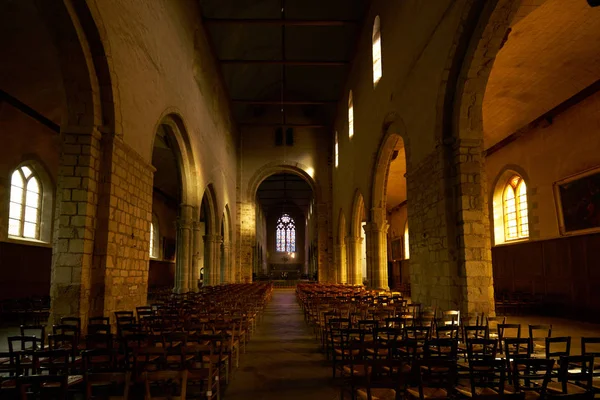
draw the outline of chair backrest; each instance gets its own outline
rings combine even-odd
[[[427,388],[441,389],[447,392],[445,397],[441,396],[437,398],[450,398],[453,396],[457,375],[457,365],[455,360],[429,358],[416,361],[413,367],[416,372],[417,370],[419,395],[420,399],[425,399],[424,390]]]
[[[511,360],[519,358],[530,358],[532,353],[533,353],[531,340],[528,338],[507,338],[503,340],[504,345],[504,349],[506,360]]]
[[[506,363],[502,360],[498,360],[491,358],[486,359],[473,359],[469,361],[469,378],[471,386],[471,393],[474,394],[479,393],[483,389],[491,389],[495,392],[501,395],[504,394],[504,391],[506,379]]]
[[[24,350],[37,350],[43,348],[43,340],[35,336],[11,336],[7,338],[9,350],[10,354]]]
[[[497,324],[499,340],[502,340],[508,338],[521,338],[521,324]]]
[[[81,356],[82,354],[83,370],[86,372],[104,372],[113,371],[116,367],[116,351],[110,348],[97,348],[93,349],[82,351]]]
[[[495,359],[497,355],[498,348],[498,344],[497,340],[491,339],[475,338],[467,339],[466,342],[467,359],[470,361],[477,360],[486,360]]]
[[[144,372],[143,377],[145,385],[145,400],[159,399],[180,400],[186,400],[187,388],[188,370],[183,370],[181,371],[162,371]]]
[[[56,350],[40,350],[32,352],[32,357],[33,373],[38,374],[47,373],[51,375],[69,374],[73,364],[73,360],[71,356],[71,352],[69,350],[60,349]]]
[[[594,356],[588,355],[582,355],[578,356],[566,356],[560,357],[560,366],[558,376],[558,381],[562,383],[563,389],[563,393],[567,393],[567,383],[571,382],[580,386],[585,386],[586,390],[593,391],[594,364]],[[575,366],[575,365],[579,367],[575,369],[571,367]]]
[[[424,356],[427,358],[442,358],[450,360],[457,360],[458,344],[458,339],[442,338],[433,338],[435,339],[430,339],[425,342],[424,351]]]
[[[20,400],[27,400],[31,397],[38,396],[42,398],[48,397],[49,392],[54,398],[61,399],[66,399],[68,384],[68,376],[66,375],[39,375],[21,376],[17,378],[17,390]]]
[[[522,392],[533,391],[539,393],[542,398],[545,396],[547,387],[551,377],[551,372],[554,364],[554,360],[529,358],[517,358],[513,360],[512,376],[514,381],[515,387],[518,392]]]
[[[81,330],[81,318],[77,317],[62,317],[60,320],[60,324],[65,325],[72,325],[77,327],[80,332]]]
[[[20,332],[21,336],[34,336],[37,338],[41,339],[41,348],[43,348],[45,344],[46,332],[46,327],[43,325],[20,325]]]
[[[414,325],[412,326],[405,326],[404,330],[404,334],[406,338],[417,339],[425,340],[430,338],[431,326]]]
[[[106,395],[107,391],[111,400],[128,400],[131,381],[131,371],[125,372],[99,372],[87,373],[84,375],[84,379],[86,390],[86,399],[90,399],[95,398],[94,392],[97,387],[102,387],[102,393]]]
[[[489,327],[486,325],[463,325],[463,339],[465,342],[470,339],[489,339]]]
[[[558,358],[570,355],[571,341],[571,336],[565,337],[554,337],[556,338],[548,337],[545,340],[545,346],[546,358]]]
[[[448,338],[457,340],[459,337],[459,326],[455,324],[442,324],[437,324],[435,332],[438,339]]]

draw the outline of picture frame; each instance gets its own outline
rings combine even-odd
[[[560,234],[564,236],[577,235],[600,232],[600,165],[570,176],[554,183],[553,189],[558,218]]]
[[[394,238],[391,242],[391,257],[392,261],[402,260],[402,237]]]

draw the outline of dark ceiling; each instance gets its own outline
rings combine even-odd
[[[253,125],[263,126],[278,125],[292,126],[299,125],[330,126],[333,122],[336,102],[340,99],[362,21],[370,0],[199,0],[203,19],[218,60],[221,65],[222,73],[233,107],[234,117],[240,126]]]
[[[262,182],[257,191],[258,202],[262,206],[264,211],[268,214],[269,209],[274,209],[279,210],[287,204],[291,206],[295,205],[308,214],[309,206],[313,197],[313,193],[309,184],[299,176],[291,174],[277,174],[269,177]]]

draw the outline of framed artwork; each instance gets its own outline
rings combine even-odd
[[[556,201],[560,232],[563,235],[567,235],[582,234],[600,231],[600,167],[596,167],[554,183],[554,193]]]
[[[393,239],[391,242],[391,257],[393,261],[400,260],[402,257],[402,239],[400,236],[399,238]]]

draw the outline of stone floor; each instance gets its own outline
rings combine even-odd
[[[231,383],[224,396],[228,400],[260,400],[281,399],[292,400],[299,399],[326,400],[339,398],[339,390],[335,385],[331,377],[332,370],[330,364],[326,362],[324,355],[318,351],[319,347],[310,328],[305,323],[303,314],[297,303],[294,289],[279,289],[274,291],[273,298],[265,312],[264,318],[248,345],[246,354],[242,358],[239,369],[235,373]]]
[[[319,344],[315,339],[311,328],[305,323],[303,314],[297,303],[294,289],[276,289],[256,332],[247,346],[246,353],[242,355],[239,368],[234,372],[231,382],[224,395],[225,400],[260,400],[281,399],[292,400],[297,399],[326,400],[339,398],[339,386],[331,379],[331,367],[323,354],[319,352]],[[553,336],[572,336],[572,354],[580,354],[580,337],[585,336],[600,336],[600,324],[594,324],[553,317],[531,316],[507,316],[507,323],[522,323],[522,336],[528,336],[527,324],[553,324]],[[18,327],[11,324],[3,324],[0,328],[0,351],[7,351],[6,337],[19,334]]]

